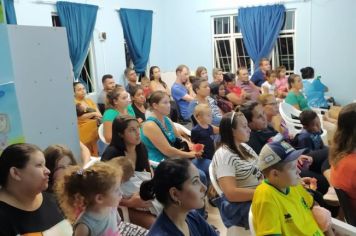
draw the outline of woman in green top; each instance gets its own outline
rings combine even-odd
[[[285,97],[285,102],[292,105],[293,106],[297,109],[302,111],[306,110],[311,109],[308,105],[306,97],[305,97],[301,91],[303,89],[303,85],[302,80],[300,76],[296,74],[293,74],[288,77],[289,92],[286,98]],[[323,115],[322,128],[326,130],[327,134],[328,142],[331,142],[333,138],[334,134],[336,130],[336,125],[333,120],[334,119],[329,119],[327,115]]]
[[[302,80],[300,76],[296,74],[293,74],[289,76],[288,81],[289,91],[286,98],[285,97],[285,102],[295,107],[296,109],[301,110],[306,110],[310,109],[307,103],[307,100],[301,91],[303,87],[303,85]]]
[[[134,111],[131,106],[129,99],[129,95],[128,94],[122,86],[116,86],[115,89],[107,93],[106,108],[107,108],[105,112],[104,113],[102,120],[103,124],[103,130],[105,141],[109,143],[111,142],[112,134],[112,126],[113,120],[117,117],[115,116],[126,114],[124,115],[129,115],[133,117],[135,117],[135,115]]]

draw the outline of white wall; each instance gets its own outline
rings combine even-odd
[[[354,57],[356,54],[356,19],[355,15],[356,9],[356,1],[352,0],[312,0],[311,36],[311,65],[316,68],[316,73],[322,75],[322,79],[327,85],[331,91],[330,94],[343,104],[347,104],[356,99],[355,91],[356,87],[356,74]]]
[[[122,84],[122,74],[125,67],[124,48],[124,42],[121,24],[116,10],[121,7],[153,10],[153,26],[151,50],[149,65],[159,65],[162,72],[172,72],[180,64],[187,64],[193,72],[198,66],[202,65],[208,68],[210,78],[213,65],[213,51],[211,26],[212,16],[228,14],[236,14],[238,7],[276,3],[281,1],[269,0],[169,0],[152,0],[148,1],[132,0],[90,0],[86,1],[75,0],[75,2],[85,2],[89,4],[95,4],[101,7],[98,12],[94,35],[94,42],[97,83],[101,89],[100,79],[103,74],[110,73],[114,75],[118,82]],[[300,68],[307,66],[313,66],[331,90],[331,95],[344,104],[355,99],[351,89],[356,87],[356,73],[351,70],[353,61],[352,57],[355,53],[356,49],[354,45],[356,34],[355,22],[356,18],[352,15],[356,8],[356,0],[284,0],[287,9],[296,9],[295,65],[295,72],[299,73]],[[18,24],[33,25],[51,25],[51,12],[55,11],[54,4],[40,4],[22,0],[15,1]],[[98,32],[107,32],[107,40],[103,42],[98,41]],[[342,78],[342,83],[338,82],[338,78]]]
[[[93,35],[95,61],[96,65],[96,71],[95,75],[97,80],[97,85],[101,90],[101,79],[102,75],[109,73],[114,75],[115,78],[118,83],[122,83],[123,72],[126,67],[124,45],[124,38],[120,20],[117,10],[121,8],[134,8],[154,11],[153,18],[153,26],[150,61],[158,61],[159,50],[157,44],[160,33],[159,28],[155,24],[162,21],[159,6],[159,0],[142,1],[138,0],[107,0],[103,1],[99,0],[91,0],[87,1],[81,0],[74,0],[70,2],[93,4],[99,6],[96,22]],[[15,9],[17,16],[17,21],[19,25],[48,26],[52,26],[51,16],[52,12],[56,12],[55,1],[44,1],[47,3],[36,3],[35,1],[23,0],[15,1]],[[107,32],[107,39],[104,41],[99,41],[99,32]],[[53,4],[49,4],[48,2],[53,2]]]

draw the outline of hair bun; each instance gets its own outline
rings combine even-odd
[[[155,198],[154,184],[154,180],[152,179],[143,182],[140,187],[140,196],[144,201],[151,200]]]

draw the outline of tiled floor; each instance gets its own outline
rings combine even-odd
[[[219,208],[213,207],[208,203],[207,202],[206,206],[208,213],[208,220],[207,218],[208,223],[215,226],[220,232],[220,236],[225,236],[226,234],[226,228],[223,223],[221,219],[220,214],[218,209]]]
[[[206,205],[206,208],[208,212],[208,223],[215,226],[220,232],[220,236],[226,236],[227,230],[222,221],[220,215],[218,208],[214,207],[212,207],[208,202]],[[233,235],[240,236],[251,236],[251,232],[247,230],[244,230],[240,228],[241,229],[239,229],[232,231],[229,232],[229,236]]]

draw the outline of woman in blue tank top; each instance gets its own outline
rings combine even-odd
[[[201,152],[190,151],[188,152],[182,151],[170,145],[175,142],[176,138],[180,136],[174,126],[172,121],[167,117],[170,112],[170,103],[169,96],[165,92],[161,91],[156,91],[150,95],[149,104],[152,111],[152,115],[143,123],[141,130],[141,140],[145,145],[148,151],[148,155],[150,160],[154,161],[159,162],[168,157],[169,158],[175,157],[184,158],[194,158],[201,155]]]

